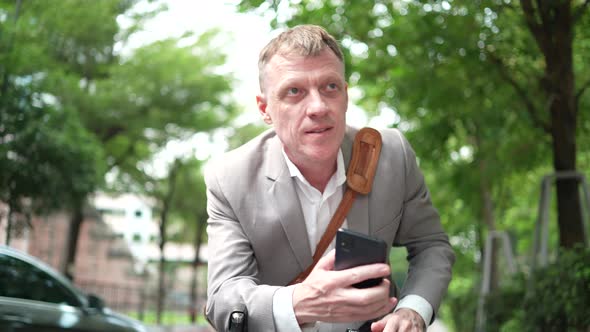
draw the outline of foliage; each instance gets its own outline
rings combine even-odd
[[[187,312],[166,311],[161,314],[161,320],[162,324],[171,325],[186,325],[193,324],[190,320],[189,316]],[[157,322],[157,315],[155,311],[151,311],[147,310],[141,317],[136,311],[130,312],[126,312],[125,314],[130,317],[140,320],[143,324],[150,325],[159,325]],[[204,315],[198,315],[197,325],[202,326],[209,326],[209,325]]]
[[[468,249],[469,245],[461,243],[455,244],[456,262],[453,268],[453,278],[446,295],[438,316],[447,324],[454,327],[453,331],[474,331],[477,305],[477,300],[479,289],[479,283],[477,283],[479,276],[478,264],[474,260],[472,250]]]
[[[65,267],[74,263],[79,226],[83,219],[80,213],[88,195],[98,187],[106,174],[110,174],[109,189],[160,195],[167,185],[165,180],[155,179],[148,166],[155,154],[166,148],[170,140],[185,140],[195,133],[211,131],[227,123],[234,116],[235,108],[229,96],[233,77],[221,70],[226,58],[213,43],[219,31],[213,30],[197,36],[188,33],[180,37],[157,41],[132,50],[122,49],[132,33],[141,30],[143,22],[165,8],[156,4],[143,12],[137,0],[108,0],[100,1],[66,0],[58,2],[42,1],[2,0],[0,4],[0,53],[1,103],[12,107],[8,112],[2,108],[0,130],[4,130],[3,141],[13,140],[1,150],[0,174],[8,176],[13,183],[4,187],[22,190],[42,190],[57,208],[70,210],[72,217]],[[42,203],[35,191],[8,197],[3,190],[1,200],[19,203],[24,196],[33,199],[36,206]],[[27,156],[28,168],[16,166],[14,156]],[[28,145],[12,137],[26,137]],[[19,126],[8,129],[9,119]],[[26,98],[17,96],[26,90]],[[26,181],[37,181],[30,185]]]
[[[227,122],[235,111],[227,95],[230,89],[231,75],[221,75],[217,68],[223,64],[225,57],[209,45],[218,32],[211,31],[197,37],[187,34],[180,38],[158,41],[139,48],[123,58],[115,51],[116,43],[123,44],[130,31],[138,31],[144,19],[153,16],[160,8],[144,13],[127,13],[137,1],[123,0],[111,0],[95,2],[71,0],[60,2],[59,6],[52,2],[24,2],[2,1],[3,50],[0,54],[6,60],[0,68],[8,81],[28,82],[31,92],[53,99],[54,108],[73,110],[87,132],[96,137],[102,147],[108,168],[103,171],[115,168],[123,179],[141,178],[141,162],[146,162],[171,139],[184,139],[198,131],[208,131]],[[131,17],[131,26],[123,30],[116,22],[120,15]],[[13,97],[3,94],[3,101]]]
[[[209,45],[216,32],[212,31],[201,36],[196,41],[180,47],[182,40],[170,39],[158,41],[137,49],[132,57],[123,61],[120,66],[114,67],[109,80],[98,83],[102,108],[109,112],[94,112],[87,117],[88,126],[101,137],[109,157],[109,164],[118,174],[115,190],[123,190],[144,191],[145,169],[142,165],[146,163],[171,140],[184,140],[198,132],[209,132],[228,123],[235,114],[235,108],[227,95],[231,88],[231,76],[218,74],[215,69],[222,64],[225,57]]]
[[[45,213],[59,208],[70,207],[78,203],[79,198],[91,193],[101,184],[104,167],[101,163],[101,150],[97,141],[85,131],[75,113],[67,109],[58,109],[45,103],[41,96],[31,94],[29,86],[7,88],[1,105],[0,150],[0,200],[7,203],[12,213],[17,213],[16,217],[36,213]],[[16,218],[20,223],[8,226],[24,227],[25,218]]]
[[[448,325],[451,331],[475,331],[477,303],[477,291],[474,289],[467,289],[453,290],[449,289],[449,292],[445,298],[445,305],[440,308],[438,317]]]
[[[590,304],[590,248],[577,247],[569,250],[561,250],[558,258],[552,263],[535,271],[530,275],[520,274],[486,299],[488,331],[508,330],[513,329],[524,331],[586,331],[590,324],[590,318],[587,313],[587,309]]]
[[[54,88],[62,82],[87,82],[87,78],[94,75],[102,75],[102,69],[114,58],[108,56],[112,49],[105,44],[105,34],[113,36],[117,29],[115,17],[106,20],[104,16],[126,10],[134,2],[110,0],[83,7],[80,1],[63,1],[59,6],[49,2],[0,1],[1,22],[0,49],[0,73],[2,80],[0,99],[3,149],[1,157],[7,161],[1,165],[2,173],[10,184],[2,188],[12,188],[4,193],[1,199],[20,212],[22,203],[28,201],[38,214],[53,209],[73,209],[84,204],[86,196],[102,184],[106,166],[103,149],[93,134],[88,132],[81,120],[82,111],[56,93]]]
[[[545,331],[563,331],[566,327],[572,330],[583,331],[590,327],[590,317],[587,310],[590,305],[590,249],[577,247],[572,250],[565,250],[561,252],[556,262],[534,273],[530,292],[524,302],[525,316],[537,326]]]
[[[519,327],[513,330],[524,331],[527,322],[522,320],[524,311],[522,306],[526,291],[526,279],[525,275],[521,273],[503,285],[500,289],[490,293],[485,300],[486,312],[486,323],[485,327],[486,331],[499,331],[509,326],[513,328],[517,326]]]
[[[391,273],[392,279],[400,289],[402,288],[404,283],[407,276],[408,266],[409,265],[406,258],[407,256],[407,252],[406,248],[400,247],[398,248],[394,247],[389,254],[389,261],[391,265]]]
[[[256,136],[264,131],[267,127],[254,124],[250,123],[240,127],[236,128],[233,133],[229,138],[229,148],[232,149],[236,148],[240,146]]]
[[[206,192],[202,171],[202,166],[203,162],[197,159],[192,158],[182,162],[178,172],[176,192],[172,201],[171,221],[169,237],[175,242],[193,243],[197,228],[199,223],[206,224],[207,217],[206,206]]]

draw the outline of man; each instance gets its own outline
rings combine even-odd
[[[283,32],[269,43],[261,52],[259,62],[260,93],[256,99],[263,121],[273,127],[208,167],[206,174],[208,205],[209,262],[207,316],[219,331],[227,329],[229,318],[233,310],[246,311],[249,331],[345,331],[349,328],[356,329],[368,321],[362,328],[373,331],[422,331],[432,320],[450,280],[454,256],[428,192],[410,145],[398,130],[382,130],[383,145],[371,194],[357,197],[343,227],[384,239],[389,245],[406,246],[410,265],[407,278],[398,300],[395,286],[390,281],[391,270],[387,264],[372,264],[334,272],[334,250],[327,253],[303,282],[290,286],[285,286],[312,263],[312,255],[343,195],[355,129],[346,126],[345,117],[348,101],[343,57],[337,42],[320,26],[302,25]],[[384,278],[380,285],[366,289],[353,288],[352,284],[370,278]]]

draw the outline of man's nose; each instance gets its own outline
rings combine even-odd
[[[328,105],[325,100],[325,98],[320,92],[316,90],[312,90],[308,95],[309,101],[307,109],[308,116],[323,116],[329,110]]]

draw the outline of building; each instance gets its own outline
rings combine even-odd
[[[101,216],[102,220],[108,225],[113,232],[124,239],[136,262],[135,268],[138,273],[142,273],[150,259],[149,254],[152,253],[159,237],[158,223],[154,219],[152,213],[152,207],[153,205],[149,199],[136,195],[129,194],[113,195],[102,193],[98,193],[93,199],[93,205]]]

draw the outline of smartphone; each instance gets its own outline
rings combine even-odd
[[[388,253],[386,241],[357,232],[342,228],[337,231],[336,238],[335,270],[342,270],[357,266],[378,263],[386,263]],[[381,283],[382,278],[367,279],[352,286],[358,288],[367,288],[375,286]]]

